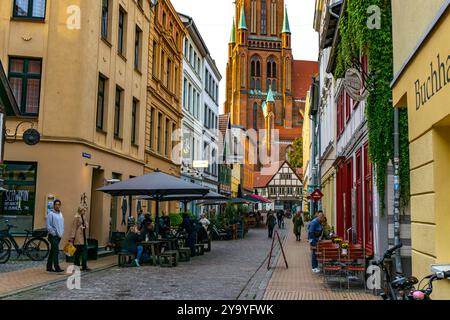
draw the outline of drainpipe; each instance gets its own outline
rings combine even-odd
[[[394,244],[395,246],[400,244],[400,221],[399,217],[400,213],[400,181],[399,177],[400,153],[400,144],[399,121],[399,109],[394,107]],[[398,250],[395,256],[395,267],[397,273],[402,273],[402,266],[400,250]]]

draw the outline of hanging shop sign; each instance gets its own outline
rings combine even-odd
[[[345,76],[343,83],[345,89],[348,94],[353,100],[361,102],[366,99],[368,95],[368,91],[364,88],[364,82],[361,74],[356,68],[351,68],[346,71]]]

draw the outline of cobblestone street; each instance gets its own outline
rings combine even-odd
[[[244,240],[226,241],[213,242],[212,251],[194,259],[187,263],[181,263],[175,268],[165,268],[146,266],[139,268],[120,268],[116,267],[82,276],[81,283],[81,290],[68,290],[65,281],[43,286],[42,287],[7,297],[7,299],[46,299],[50,300],[67,299],[81,299],[85,300],[100,299],[165,299],[169,300],[176,299],[235,299],[241,296],[242,292],[251,292],[253,288],[260,288],[259,284],[254,281],[264,282],[264,276],[253,277],[258,269],[266,271],[265,263],[272,242],[267,238],[267,229],[252,229]],[[255,293],[252,298],[256,297]]]

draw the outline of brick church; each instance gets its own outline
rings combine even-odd
[[[318,62],[311,61],[294,60],[291,47],[291,33],[287,9],[284,4],[284,0],[236,0],[235,16],[230,37],[226,75],[226,100],[224,104],[224,112],[230,115],[232,125],[255,130],[266,129],[267,125],[274,129],[278,129],[279,135],[279,161],[286,161],[286,155],[294,139],[302,135],[303,117],[306,96],[311,84],[311,79],[318,71]]]

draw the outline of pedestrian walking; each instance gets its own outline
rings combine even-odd
[[[74,265],[80,267],[80,259],[81,261],[81,271],[90,271],[87,265],[88,247],[86,232],[87,227],[88,229],[88,224],[86,220],[87,207],[80,206],[77,211],[77,213],[74,217],[72,225],[71,233],[69,241],[76,247],[74,258]]]
[[[297,212],[293,218],[294,229],[294,233],[297,241],[301,241],[301,230],[304,225],[302,214],[301,212]]]
[[[267,214],[266,224],[268,228],[268,237],[271,238],[272,238],[274,228],[275,228],[276,223],[276,219],[272,211],[268,211],[270,212]]]
[[[46,219],[46,223],[48,234],[48,238],[50,245],[50,251],[47,262],[47,272],[63,272],[64,270],[60,268],[59,261],[59,247],[61,239],[64,233],[64,218],[62,212],[60,211],[61,207],[61,201],[57,199],[53,201],[53,208],[49,211]]]
[[[284,220],[283,222],[284,216],[284,211],[282,210],[278,210],[277,215],[278,228],[280,229],[284,228]]]
[[[311,248],[311,252],[312,268],[313,273],[319,273],[321,269],[318,269],[317,250],[317,244],[321,236],[323,231],[322,222],[323,222],[325,217],[323,213],[319,213],[317,217],[311,221],[311,222],[308,226],[308,240],[310,244]]]

